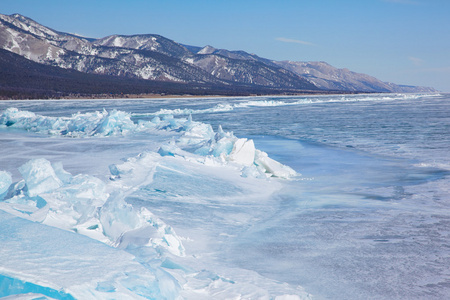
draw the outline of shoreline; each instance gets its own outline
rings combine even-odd
[[[386,94],[447,94],[442,92],[428,93],[421,93],[416,92],[412,93],[400,92],[367,92],[362,91],[358,92],[352,91],[304,91],[306,92],[290,93],[282,93],[264,94],[260,93],[244,94],[236,94],[232,95],[228,94],[204,94],[200,95],[190,94],[168,94],[164,93],[158,94],[154,93],[132,94],[92,94],[88,95],[84,94],[71,94],[59,97],[39,98],[0,98],[0,101],[56,101],[77,100],[81,101],[88,100],[110,100],[114,101],[123,100],[141,100],[146,99],[151,100],[184,99],[188,99],[227,98],[267,97],[294,97],[317,96],[355,95]]]
[[[318,92],[310,91],[305,91],[305,93],[290,93],[268,94],[250,94],[244,95],[240,94],[230,95],[225,94],[223,95],[220,94],[202,95],[185,94],[181,95],[160,93],[162,94],[95,94],[89,95],[73,94],[65,96],[52,98],[12,98],[4,99],[0,98],[0,101],[22,101],[45,100],[59,101],[60,100],[111,100],[156,99],[175,99],[198,98],[220,98],[251,97],[277,97],[314,96],[337,95],[369,94],[375,94],[370,92],[357,92],[335,91],[322,91]]]

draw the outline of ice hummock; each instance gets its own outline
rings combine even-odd
[[[190,165],[199,163],[194,160],[188,161],[179,156],[165,157],[153,152],[148,152],[128,159],[123,163],[111,166],[111,178],[108,183],[87,174],[72,175],[64,170],[60,164],[53,164],[45,159],[33,159],[20,167],[23,179],[15,183],[11,183],[7,193],[0,205],[0,209],[18,217],[63,230],[68,233],[56,233],[56,239],[68,240],[75,244],[65,244],[72,249],[67,253],[69,257],[61,257],[62,246],[56,249],[41,248],[40,253],[44,264],[53,263],[53,269],[63,273],[58,278],[46,277],[50,282],[26,282],[29,276],[37,276],[37,271],[44,267],[35,262],[33,267],[36,271],[19,270],[9,264],[3,265],[3,273],[9,274],[3,282],[19,285],[19,292],[28,293],[39,293],[49,297],[59,293],[63,298],[104,299],[118,298],[125,299],[208,299],[212,297],[229,298],[239,297],[261,299],[310,299],[302,289],[291,289],[292,294],[285,294],[288,288],[266,279],[250,271],[240,270],[237,274],[234,270],[221,269],[222,276],[206,269],[191,269],[198,259],[186,256],[182,237],[178,236],[174,229],[145,207],[138,208],[128,203],[125,199],[149,188],[153,183],[157,167],[171,168],[167,160]],[[112,261],[106,271],[98,269],[105,263],[104,255],[120,257],[119,253],[109,251],[97,252],[88,249],[100,247],[87,240],[82,242],[74,238],[67,239],[66,234],[80,234],[108,245],[135,255],[140,264],[136,265],[132,256],[127,254],[120,258],[120,262]],[[82,268],[77,267],[73,274],[73,265],[86,264],[84,254],[100,264],[91,263],[84,276],[85,280],[74,279]],[[45,229],[48,227],[36,227],[42,232],[38,235],[33,231],[21,235],[32,234],[37,236],[29,237],[31,243],[40,244],[35,239],[47,234],[54,239],[55,231]],[[18,248],[18,241],[8,238],[7,249],[0,250],[3,256],[8,255],[14,259],[6,250]],[[2,184],[7,185],[12,179],[3,171]],[[14,255],[31,256],[27,249],[22,249]],[[21,221],[9,217],[10,225]],[[251,283],[238,276],[245,276],[252,278]],[[70,251],[77,251],[83,254],[80,258]],[[122,267],[128,261],[134,267]],[[82,250],[80,243],[89,247]],[[227,172],[237,172],[232,167]],[[71,272],[67,273],[64,268],[70,268]],[[184,257],[188,264],[183,266]],[[9,234],[7,228],[2,234]],[[25,264],[24,269],[32,266]],[[201,164],[206,169],[211,167]]]
[[[44,159],[35,159],[26,163],[19,168],[23,177],[19,184],[10,184],[9,192],[0,203],[0,209],[16,216],[64,230],[81,234],[116,248],[123,249],[131,247],[144,247],[152,249],[153,253],[149,258],[157,259],[169,255],[184,256],[184,249],[181,241],[173,229],[145,208],[137,209],[124,201],[124,195],[128,188],[118,184],[118,178],[110,184],[106,183],[95,177],[83,174],[72,176],[58,165],[54,168],[50,162]],[[142,292],[140,287],[126,287],[141,291],[129,298],[133,299],[139,295],[143,294],[145,298],[152,298],[162,294],[173,295],[177,294],[177,289],[162,291],[165,285],[176,286],[177,282],[162,269],[153,274],[147,271],[153,278],[147,291]],[[131,280],[113,280],[99,281],[96,287],[89,288],[102,292],[114,292],[115,297],[122,298],[121,293],[116,293],[124,285],[135,284],[141,280],[137,277]],[[29,288],[31,292],[41,292],[47,289],[25,283],[23,289]],[[2,185],[6,185],[11,181],[6,172],[2,172]],[[103,298],[98,296],[94,293],[94,299]],[[18,284],[17,280],[13,280],[11,284]]]
[[[51,117],[39,115],[32,112],[18,110],[17,108],[8,108],[0,114],[0,126],[22,129],[27,131],[36,132],[53,135],[60,135],[73,137],[96,136],[107,136],[123,134],[134,131],[137,126],[130,118],[130,114],[115,110],[108,112],[106,110],[83,114],[79,113],[75,114],[70,117]]]
[[[156,117],[149,121],[140,120],[136,123],[132,121],[132,114],[116,110],[88,113],[80,113],[74,114],[70,117],[51,117],[39,115],[30,112],[18,110],[17,108],[8,108],[0,114],[0,126],[20,129],[40,133],[59,136],[78,137],[98,137],[119,136],[142,133],[159,133],[168,132],[175,133],[179,138],[172,139],[161,145],[159,152],[162,155],[182,155],[183,150],[201,157],[205,163],[232,164],[241,168],[243,174],[254,174],[258,176],[289,178],[297,175],[295,171],[287,166],[282,165],[269,158],[266,153],[256,149],[252,140],[236,137],[233,133],[224,131],[220,126],[216,133],[209,124],[193,121],[191,115],[187,118],[175,118],[171,115],[164,115]],[[46,179],[52,182],[53,175]],[[53,185],[58,184],[54,179]],[[254,169],[249,172],[248,167]]]
[[[93,176],[82,174],[71,176],[59,166],[56,172],[50,162],[45,159],[35,159],[26,163],[19,168],[22,174],[24,185],[12,185],[9,195],[4,198],[4,203],[0,203],[0,208],[21,217],[55,227],[77,232],[116,247],[125,248],[130,245],[149,246],[159,250],[164,249],[175,255],[184,256],[184,249],[180,239],[173,230],[149,211],[144,208],[137,210],[123,200],[129,188],[123,185],[118,185],[117,180],[112,184],[108,184]],[[5,177],[6,183],[10,179]]]
[[[185,100],[25,101],[5,101],[0,106],[16,105],[32,111],[47,111],[55,116],[64,116],[102,106],[136,112],[131,117],[138,130],[103,136],[82,134],[81,138],[59,138],[66,133],[35,134],[1,125],[2,163],[0,168],[11,175],[10,188],[0,198],[26,193],[25,182],[16,168],[33,158],[48,158],[56,173],[55,161],[61,160],[71,176],[94,175],[107,185],[113,182],[130,187],[124,200],[139,211],[142,206],[175,230],[185,249],[185,256],[177,256],[162,248],[160,254],[154,247],[129,244],[123,248],[113,248],[72,231],[62,231],[37,222],[26,221],[0,212],[0,273],[21,283],[30,283],[83,298],[88,293],[105,298],[124,298],[124,290],[134,299],[144,297],[136,294],[146,289],[146,297],[163,298],[158,290],[171,291],[171,298],[179,296],[187,299],[242,298],[252,299],[305,298],[303,291],[291,288],[299,283],[320,298],[404,298],[425,297],[446,298],[449,289],[442,284],[448,277],[448,229],[446,225],[448,200],[448,135],[442,134],[442,124],[448,124],[448,96],[431,99],[400,95],[311,96],[311,104],[284,107],[279,103],[269,108],[253,106],[239,107],[235,104],[250,104],[249,98]],[[179,140],[186,130],[179,126],[181,113],[212,122],[215,135],[220,121],[226,130],[253,136],[256,147],[287,162],[306,175],[305,180],[254,179],[262,175],[252,166],[246,167],[226,160],[222,152],[230,153],[234,147],[232,139],[218,147],[217,156],[210,152],[210,144],[182,146]],[[155,153],[162,153],[156,157],[155,172],[148,184],[143,176],[147,173],[129,173],[119,158],[130,157],[140,163],[138,153]],[[34,200],[36,210],[46,205],[44,198],[34,197],[13,205],[19,209]],[[262,97],[260,103],[265,105],[274,99],[293,104],[302,97]],[[215,114],[212,108],[223,101],[235,111]],[[270,283],[267,276],[292,285]],[[22,290],[47,297],[38,290]],[[167,279],[164,284],[154,285],[155,280]],[[159,115],[160,108],[172,109]],[[148,173],[154,170],[148,159]],[[169,125],[157,129],[157,123]],[[74,273],[69,266],[80,267]],[[96,266],[99,271],[96,276],[92,269]],[[110,176],[107,166],[113,163]],[[141,188],[132,190],[136,182]],[[370,118],[365,118],[365,112],[370,112]],[[50,251],[55,247],[65,251]],[[120,269],[128,264],[132,269]],[[274,190],[274,183],[281,187]]]
[[[26,182],[27,192],[28,196],[32,197],[47,192],[54,190],[58,188],[63,184],[61,179],[58,178],[50,162],[45,159],[37,159],[30,161],[20,167],[19,170]]]
[[[297,175],[292,169],[268,158],[267,154],[256,149],[252,140],[236,137],[233,133],[224,131],[220,126],[216,133],[211,125],[193,121],[192,117],[178,118],[168,115],[156,117],[149,121],[132,121],[130,114],[119,111],[86,113],[78,113],[68,117],[47,117],[16,109],[7,109],[0,114],[0,126],[59,137],[86,138],[102,138],[144,134],[150,136],[167,136],[166,141],[162,141],[157,151],[147,151],[110,166],[109,180],[82,173],[73,175],[65,170],[62,164],[42,158],[31,159],[18,168],[21,178],[12,178],[11,174],[0,170],[0,210],[29,221],[43,225],[37,227],[46,239],[55,235],[54,231],[46,230],[47,225],[65,231],[56,236],[76,235],[87,237],[83,243],[91,246],[92,239],[126,254],[120,263],[132,262],[133,270],[122,272],[112,266],[105,277],[93,271],[85,275],[85,280],[75,280],[72,275],[62,275],[58,278],[48,277],[46,282],[37,281],[39,270],[45,269],[50,262],[59,274],[65,274],[64,261],[60,253],[42,248],[42,263],[17,269],[12,265],[3,266],[0,271],[20,286],[22,294],[42,294],[47,297],[60,290],[74,298],[93,299],[127,298],[174,299],[208,299],[212,297],[237,298],[283,299],[278,296],[296,299],[309,299],[308,295],[300,288],[290,288],[251,272],[228,270],[222,267],[214,271],[208,270],[208,263],[196,268],[198,258],[187,252],[184,244],[193,242],[190,238],[181,236],[160,216],[152,210],[142,206],[132,205],[129,200],[153,189],[156,172],[163,175],[165,170],[177,172],[189,179],[190,175],[180,170],[180,166],[201,170],[207,174],[223,173],[227,177],[241,176],[264,181],[271,177],[289,178]],[[80,250],[79,245],[68,244],[75,251],[99,261],[99,268],[104,262],[102,255]],[[86,264],[82,261],[78,263],[75,253],[69,251],[69,255],[73,255],[69,265]],[[18,241],[11,240],[7,247],[15,248]],[[32,254],[25,249],[20,254],[25,257]],[[251,184],[258,190],[261,183],[255,181]],[[217,179],[215,183],[218,187],[223,184]],[[35,268],[35,272],[26,271],[30,267]],[[135,265],[136,260],[143,269]],[[9,255],[3,251],[2,257]]]

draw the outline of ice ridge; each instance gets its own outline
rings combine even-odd
[[[220,127],[216,133],[209,124],[193,121],[191,115],[187,118],[176,118],[172,115],[155,116],[151,121],[138,120],[135,124],[130,113],[114,110],[109,112],[105,110],[88,113],[78,113],[68,117],[52,117],[39,115],[28,111],[22,111],[16,108],[9,108],[0,113],[0,128],[14,128],[43,134],[81,138],[86,137],[97,137],[120,136],[138,133],[172,132],[178,137],[162,144],[159,150],[160,155],[180,156],[186,159],[196,160],[205,164],[229,164],[234,165],[241,169],[243,176],[272,177],[289,178],[298,175],[294,170],[268,157],[266,153],[255,148],[253,141],[236,137],[233,133],[224,131]],[[57,180],[53,180],[54,185],[58,185]]]
[[[131,116],[127,113],[115,110],[108,112],[104,110],[100,112],[87,113],[83,114],[79,113],[75,114],[70,117],[53,117],[38,115],[32,112],[19,110],[16,108],[8,108],[0,114],[0,126],[21,129],[29,131],[53,135],[58,135],[74,137],[97,136],[108,136],[125,134],[135,130],[137,126],[131,120]]]
[[[196,299],[201,295],[228,295],[223,298],[229,298],[230,288],[242,290],[249,298],[271,299],[268,291],[258,288],[258,284],[272,286],[277,289],[278,284],[266,281],[254,274],[249,274],[255,280],[262,280],[254,285],[232,281],[211,271],[203,270],[196,271],[185,268],[177,262],[186,257],[182,238],[178,236],[174,229],[144,207],[138,208],[128,203],[126,199],[143,190],[147,189],[152,185],[157,167],[166,168],[164,160],[186,160],[178,154],[168,158],[154,152],[147,152],[128,159],[122,163],[110,166],[110,179],[106,182],[86,174],[73,175],[64,170],[63,165],[52,163],[44,158],[30,160],[18,168],[23,178],[13,184],[9,173],[0,170],[0,185],[6,191],[0,197],[0,210],[25,219],[81,234],[130,253],[137,251],[136,259],[155,276],[150,278],[140,277],[141,274],[131,274],[120,272],[112,278],[105,278],[94,286],[84,286],[90,296],[84,299],[96,299],[100,295],[106,299],[113,299],[105,296],[120,297],[125,287],[130,299],[164,299],[181,299],[180,296],[186,296],[190,299]],[[53,291],[37,284],[34,290],[18,286],[18,290],[52,295]],[[86,291],[72,288],[68,290],[76,299]],[[248,140],[242,140],[237,148],[252,147]],[[310,299],[306,296],[302,298],[292,295],[284,295],[290,299]],[[12,279],[16,283],[24,279],[19,276]],[[220,132],[219,136],[229,136],[229,133]],[[294,290],[295,293],[306,294],[301,290]],[[273,299],[284,299],[282,295]],[[145,278],[145,285],[141,284]]]
[[[139,274],[135,279],[118,277],[108,278],[87,290],[94,295],[105,293],[114,296],[125,289],[133,296],[139,295],[145,298],[176,299],[183,295],[194,299],[205,292],[216,295],[227,292],[230,285],[247,295],[269,299],[269,293],[263,289],[255,290],[256,285],[241,284],[209,271],[195,271],[184,269],[177,261],[188,258],[183,243],[184,239],[178,235],[172,227],[147,208],[132,205],[128,200],[151,188],[158,170],[170,168],[170,163],[200,167],[204,170],[219,167],[237,176],[263,178],[275,177],[288,178],[298,175],[294,170],[268,157],[266,153],[256,149],[253,140],[237,137],[231,132],[226,132],[220,126],[215,132],[210,124],[193,121],[191,115],[187,118],[176,118],[171,115],[156,116],[150,121],[133,121],[131,114],[115,110],[89,113],[78,113],[68,117],[48,117],[26,111],[10,108],[0,113],[0,130],[11,128],[59,137],[84,138],[104,138],[145,133],[142,138],[150,138],[153,133],[168,140],[161,142],[158,151],[148,151],[127,159],[122,163],[110,165],[109,179],[102,179],[86,174],[73,175],[66,171],[61,163],[55,163],[43,158],[33,159],[18,167],[22,179],[14,182],[10,173],[0,170],[0,209],[15,216],[86,236],[108,245],[136,255],[137,259],[155,275],[143,287],[137,286],[142,280]],[[261,285],[278,286],[261,280]],[[139,250],[146,254],[140,257]],[[80,296],[75,290],[74,297]],[[198,288],[199,282],[204,288]],[[300,299],[296,295],[291,299]],[[259,179],[248,179],[255,182]]]
[[[51,164],[47,159],[33,159],[22,165],[19,169],[24,179],[9,186],[8,191],[1,199],[0,208],[17,216],[69,231],[74,231],[119,248],[125,248],[130,245],[154,247],[159,253],[166,251],[178,256],[184,256],[184,250],[181,240],[171,228],[145,208],[137,209],[126,203],[124,199],[133,191],[139,188],[139,184],[133,186],[133,190],[129,190],[123,183],[118,184],[117,180],[113,183],[108,184],[93,176],[82,174],[73,176],[67,172],[59,164]],[[2,176],[0,184],[5,187],[11,180],[6,176]],[[146,161],[151,156],[146,156],[142,160]],[[125,168],[119,166],[120,171]],[[143,183],[148,184],[148,180]]]
[[[372,95],[350,96],[331,97],[323,98],[318,97],[312,98],[306,98],[294,101],[290,100],[289,98],[285,98],[282,100],[254,100],[244,101],[232,104],[226,103],[220,103],[215,105],[214,107],[201,109],[180,108],[174,109],[160,109],[159,111],[151,113],[133,113],[132,116],[136,117],[151,116],[174,115],[184,115],[203,114],[225,112],[232,111],[235,109],[239,109],[253,107],[269,107],[290,106],[301,105],[311,103],[347,102],[379,101],[381,99],[385,101],[400,100],[417,99],[424,96],[431,97],[429,96],[436,97],[441,95],[439,94],[404,94],[398,93],[396,94],[387,94],[371,96]]]

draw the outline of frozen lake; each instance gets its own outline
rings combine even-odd
[[[2,101],[0,107],[0,296],[22,295],[26,299],[39,295],[52,299],[425,299],[443,299],[450,296],[450,154],[450,95],[390,94],[326,96],[127,100]]]

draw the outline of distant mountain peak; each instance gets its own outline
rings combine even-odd
[[[18,13],[13,13],[15,14],[11,14],[10,16],[16,18],[25,19],[29,19],[24,16]]]
[[[35,21],[28,17],[22,15],[18,13],[14,13],[14,14],[9,15],[10,17],[21,20],[22,21],[31,21],[36,23]]]
[[[199,51],[198,50],[197,54],[210,54],[214,53],[217,49],[209,45],[208,45],[204,47]]]

